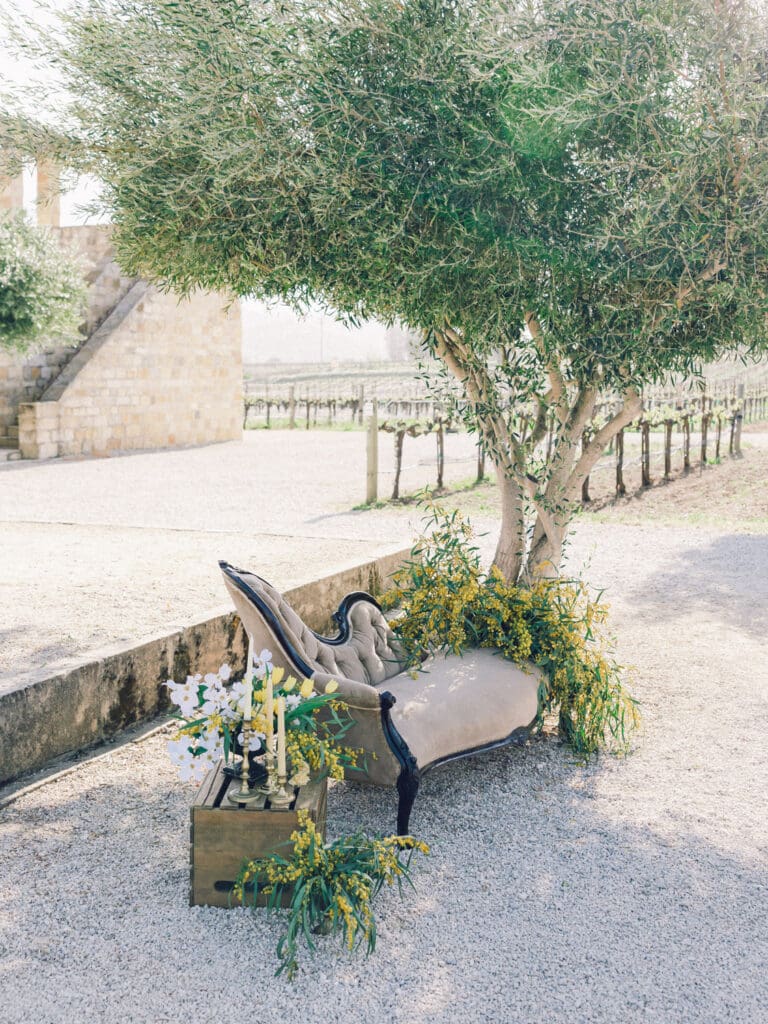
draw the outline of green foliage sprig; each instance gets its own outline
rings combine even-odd
[[[607,745],[624,749],[639,717],[636,703],[623,686],[620,666],[614,661],[604,629],[608,607],[592,597],[583,581],[541,578],[529,586],[508,583],[497,569],[482,570],[478,549],[471,544],[472,526],[456,511],[448,513],[436,505],[429,505],[426,518],[427,531],[412,550],[410,561],[393,576],[395,585],[385,596],[387,607],[399,606],[403,614],[392,621],[392,626],[403,645],[412,666],[417,667],[426,651],[450,651],[456,653],[470,647],[496,647],[506,657],[517,662],[531,661],[545,671],[548,682],[542,696],[543,712],[558,710],[561,734],[577,753],[588,755]]]
[[[268,897],[267,906],[274,911],[281,907],[285,896],[290,898],[286,928],[277,945],[277,954],[280,960],[277,975],[285,971],[290,979],[297,971],[299,943],[302,939],[312,953],[316,949],[313,936],[319,934],[338,934],[349,951],[363,947],[369,955],[376,946],[376,924],[371,903],[384,885],[397,885],[402,895],[404,883],[412,886],[410,867],[414,852],[429,854],[429,846],[409,836],[370,838],[360,831],[326,844],[306,811],[298,811],[299,828],[290,835],[293,846],[292,856],[286,858],[277,854],[244,863],[234,885],[233,897],[244,905],[255,906],[260,893]]]
[[[85,300],[85,287],[82,274],[75,261],[64,252],[50,235],[32,225],[22,213],[0,219],[0,348],[25,351],[45,341],[55,341],[57,336],[76,336],[77,328],[82,319]]]

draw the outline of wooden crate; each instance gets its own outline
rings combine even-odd
[[[297,811],[304,809],[308,812],[325,838],[327,795],[327,779],[313,780],[306,786],[295,790],[295,798],[289,809],[273,810],[265,803],[265,798],[245,806],[230,803],[227,798],[228,787],[239,788],[241,782],[224,776],[222,763],[205,778],[191,809],[190,848],[190,905],[205,905],[226,908],[230,906],[230,892],[244,860],[275,853],[288,856],[292,847],[286,843],[298,824]],[[266,904],[266,898],[259,897],[259,905]]]

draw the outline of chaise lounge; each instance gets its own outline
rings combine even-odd
[[[257,647],[271,650],[274,664],[293,674],[316,681],[321,689],[332,679],[339,683],[338,697],[346,702],[354,722],[343,742],[367,753],[367,771],[363,781],[398,788],[397,833],[408,834],[410,814],[423,773],[440,764],[524,739],[537,720],[545,678],[540,669],[530,663],[520,668],[491,649],[477,649],[458,655],[433,656],[424,661],[416,680],[405,670],[402,650],[377,601],[367,593],[357,592],[346,595],[333,618],[340,631],[336,637],[323,637],[307,627],[278,591],[260,577],[220,561],[225,582],[246,631]]]

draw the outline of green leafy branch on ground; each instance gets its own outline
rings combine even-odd
[[[294,850],[288,858],[276,854],[244,862],[234,886],[233,897],[244,905],[255,906],[259,895],[266,895],[268,909],[277,910],[282,906],[284,897],[290,897],[286,927],[277,945],[280,964],[276,973],[294,977],[298,968],[299,945],[301,941],[314,953],[315,935],[336,933],[349,951],[364,947],[368,955],[376,949],[376,924],[371,902],[385,885],[397,885],[402,896],[404,883],[412,886],[410,867],[414,853],[429,854],[429,846],[409,836],[368,837],[362,831],[326,843],[306,811],[298,811],[299,828],[290,835]]]

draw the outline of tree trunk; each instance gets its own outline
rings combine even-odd
[[[528,557],[528,573],[531,579],[553,579],[558,576],[563,554],[563,550],[568,528],[567,524],[558,524],[552,532],[554,536],[542,531],[532,545]]]
[[[497,476],[501,499],[502,517],[499,538],[493,562],[508,582],[516,582],[522,570],[524,556],[523,541],[525,534],[525,505],[523,493],[516,481],[507,479],[498,467]]]

